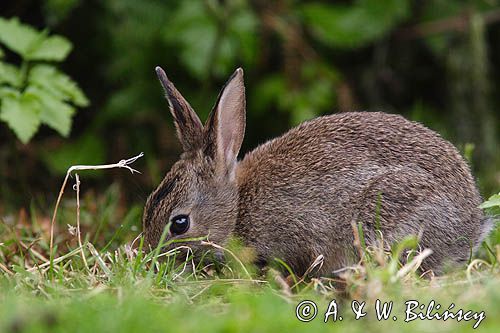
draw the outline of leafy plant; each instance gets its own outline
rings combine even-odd
[[[490,214],[497,217],[500,217],[500,193],[491,196],[490,198],[480,205],[480,208],[485,210]]]
[[[320,41],[326,44],[342,48],[354,48],[364,46],[382,37],[386,34],[398,23],[404,19],[409,15],[410,9],[408,0],[392,0],[388,1],[366,0],[358,0],[352,5],[337,5],[318,3],[307,3],[302,6],[302,11],[305,21],[310,27],[314,36]]]
[[[217,5],[217,2],[182,2],[177,10],[172,22],[164,32],[164,36],[167,41],[180,45],[180,58],[190,72],[201,77],[206,77],[211,70],[222,77],[233,70],[238,64],[237,60],[243,61],[247,65],[251,65],[256,57],[257,47],[257,41],[256,30],[258,22],[253,12],[249,10],[243,1],[233,1],[223,5]]]
[[[4,61],[5,54],[2,49],[0,53],[0,119],[6,123],[23,143],[28,143],[42,124],[48,125],[63,136],[68,136],[71,130],[72,118],[75,112],[75,107],[85,107],[90,103],[85,95],[75,82],[68,76],[56,68],[52,63],[64,61],[71,50],[72,44],[66,38],[56,35],[49,36],[47,31],[38,31],[30,26],[20,23],[17,18],[6,19],[0,17],[0,43],[21,57],[20,67]]]

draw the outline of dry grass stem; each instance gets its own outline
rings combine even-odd
[[[353,243],[357,250],[360,258],[361,260],[363,257],[364,251],[361,245],[361,242],[359,232],[355,222],[353,221],[352,220],[351,224],[353,231],[354,238],[354,242]]]
[[[282,274],[274,269],[269,269],[269,273],[273,276],[274,281],[278,284],[284,296],[288,297],[292,297],[293,295],[292,291],[289,285],[285,279],[283,278]]]
[[[77,234],[78,244],[81,251],[81,256],[85,266],[86,270],[89,270],[88,265],[83,248],[81,239],[80,218],[80,195],[79,197],[80,191],[80,182],[79,177],[77,173],[75,173],[75,186],[77,205]]]
[[[211,246],[217,249],[219,249],[229,253],[240,265],[247,276],[251,279],[252,279],[252,277],[241,260],[230,250],[225,248],[210,241],[201,241],[201,244]]]
[[[0,268],[8,274],[12,276],[13,275],[15,274],[11,271],[4,265],[0,262]]]
[[[415,272],[420,266],[425,258],[426,258],[432,254],[434,252],[429,248],[425,249],[417,255],[409,262],[404,265],[396,274],[392,279],[394,281],[402,278],[411,272]]]
[[[133,175],[134,172],[139,173],[140,172],[128,166],[133,163],[138,159],[144,156],[144,153],[141,153],[131,158],[127,159],[120,160],[119,162],[113,164],[99,165],[79,165],[71,166],[68,170],[65,177],[58,196],[54,210],[51,222],[50,233],[50,250],[51,266],[53,263],[53,247],[54,243],[53,241],[54,235],[55,221],[57,217],[57,213],[59,205],[67,183],[68,179],[73,171],[84,170],[97,170],[119,168],[125,168],[129,170]],[[78,187],[79,185],[79,181],[77,181]],[[81,249],[81,243],[80,246]]]

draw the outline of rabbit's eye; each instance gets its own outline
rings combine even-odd
[[[189,229],[190,223],[189,216],[187,215],[178,215],[174,217],[173,217],[171,221],[170,232],[174,235],[179,235],[183,234]]]

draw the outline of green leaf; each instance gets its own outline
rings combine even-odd
[[[479,206],[479,208],[484,209],[499,208],[500,210],[500,193],[493,195],[486,201]]]
[[[302,14],[307,24],[311,27],[313,35],[319,40],[327,44],[338,47],[349,48],[354,48],[363,46],[372,42],[382,37],[389,32],[392,27],[409,15],[409,0],[359,0],[350,6],[333,5],[324,3],[309,3],[302,6]]]
[[[5,55],[5,54],[2,48],[0,48],[0,59],[3,59]]]
[[[52,66],[46,65],[36,65],[30,72],[28,80],[31,85],[36,86],[51,93],[54,96],[61,100],[71,102],[80,107],[84,107],[89,105],[89,101],[83,92],[74,81],[65,74],[59,71]]]
[[[493,216],[497,221],[500,217],[500,193],[497,194],[493,195],[489,198],[489,199],[479,206],[479,208],[484,209],[487,213],[488,215]]]
[[[6,122],[20,140],[25,144],[30,140],[37,131],[40,125],[40,119],[39,115],[40,111],[40,106],[36,98],[28,94],[11,93],[6,95],[2,100],[2,103],[0,111],[0,119]]]
[[[164,31],[164,36],[167,41],[177,43],[180,47],[180,59],[193,74],[203,78],[208,75],[207,66],[214,43],[216,39],[216,22],[208,15],[202,2],[194,1],[183,1],[180,5],[173,19]]]
[[[7,63],[1,62],[0,63],[0,84],[4,84],[5,83],[12,86],[17,87],[19,87],[21,83],[21,77],[19,69],[15,66]]]
[[[19,54],[24,60],[37,60],[60,61],[66,58],[72,47],[71,43],[64,37],[56,35],[47,38],[47,32],[41,32],[28,25],[20,23],[18,18],[12,18],[9,20],[0,17],[0,41],[11,50]]]
[[[18,90],[11,87],[5,86],[0,86],[0,100],[7,97],[16,97],[19,93],[19,91]]]
[[[24,58],[27,56],[33,44],[43,39],[45,37],[29,25],[21,24],[17,18],[12,18],[9,20],[0,17],[0,40],[6,47],[22,56]]]
[[[38,100],[41,106],[40,118],[41,122],[52,128],[65,137],[69,135],[72,123],[72,116],[74,115],[75,111],[74,107],[64,102],[46,91],[35,86],[29,86],[26,90],[25,94],[29,95]]]
[[[65,59],[71,50],[72,49],[72,45],[69,40],[61,36],[52,36],[43,40],[27,54],[26,59],[31,60],[61,61]]]
[[[234,70],[237,64],[237,60],[242,60],[249,65],[255,62],[258,46],[257,24],[258,20],[249,8],[245,6],[244,2],[232,2],[230,6],[235,7],[228,9],[215,5],[213,10],[220,15],[226,10],[230,10],[230,15],[225,19],[222,31],[218,31],[218,19],[207,10],[203,2],[191,1],[186,1],[181,3],[169,25],[164,30],[163,35],[166,41],[178,45],[179,49],[180,59],[187,68],[196,76],[204,78],[211,74],[221,77]]]

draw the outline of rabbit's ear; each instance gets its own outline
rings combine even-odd
[[[200,148],[203,136],[203,126],[199,118],[190,105],[179,92],[168,78],[162,68],[158,66],[155,70],[165,92],[165,95],[168,102],[171,114],[173,115],[178,137],[182,145],[184,151],[191,151]]]
[[[245,129],[245,91],[243,75],[243,70],[239,67],[229,79],[220,93],[217,101],[205,126],[206,135],[205,148],[205,153],[212,157],[216,160],[218,166],[224,167],[231,171],[235,164],[243,140]]]

